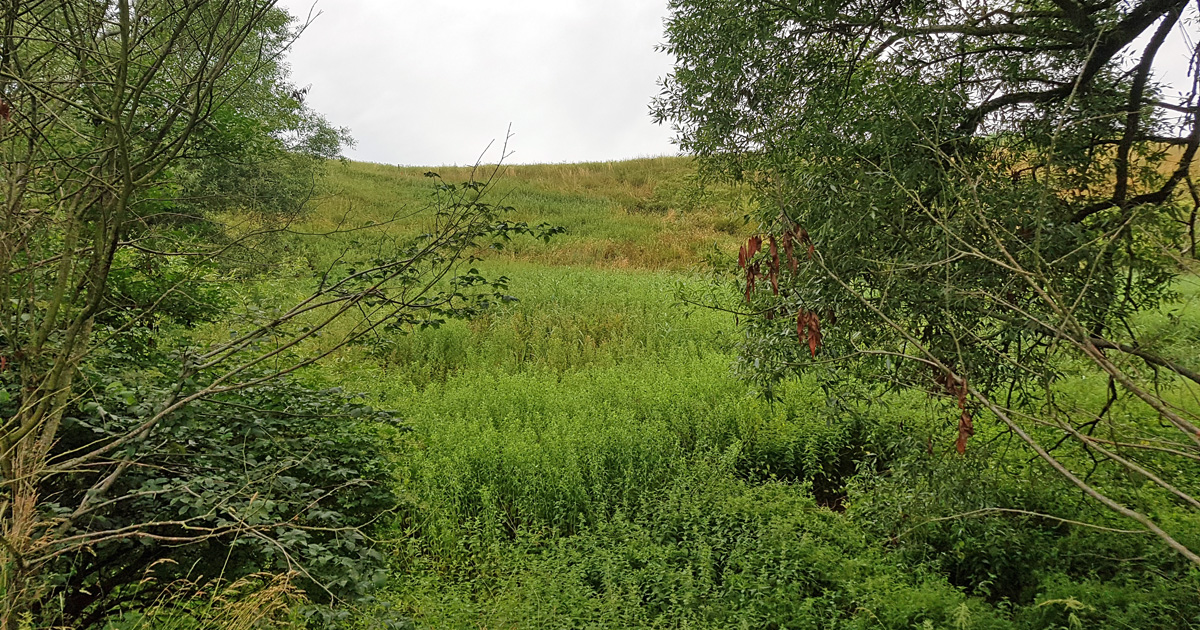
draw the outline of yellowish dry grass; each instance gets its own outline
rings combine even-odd
[[[696,175],[696,166],[690,158],[650,158],[620,162],[467,168],[453,167],[436,169],[446,183],[455,183],[497,175],[488,201],[513,208],[506,218],[531,224],[546,223],[566,227],[567,234],[546,244],[520,240],[501,252],[487,255],[502,260],[603,268],[686,269],[699,263],[715,246],[730,251],[749,230],[742,218],[751,211],[748,192],[724,185],[702,185]],[[433,227],[428,211],[434,182],[423,175],[430,169],[353,162],[331,165],[326,194],[315,201],[300,229],[317,232],[374,224],[387,224],[383,231],[392,235],[414,234]],[[345,239],[335,239],[323,245],[331,255]]]

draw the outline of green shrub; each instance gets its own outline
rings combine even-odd
[[[114,611],[154,604],[171,584],[183,579],[203,590],[219,579],[229,583],[262,572],[297,575],[293,582],[314,605],[309,612],[328,621],[346,615],[330,605],[363,598],[386,577],[383,559],[363,531],[395,505],[392,463],[380,448],[380,431],[391,434],[403,428],[392,415],[377,411],[337,389],[318,389],[279,379],[191,404],[160,423],[151,434],[115,452],[115,459],[134,462],[107,492],[91,514],[65,536],[98,536],[87,552],[62,557],[53,567],[53,607],[37,611],[42,618],[81,628],[99,626]],[[68,453],[125,436],[154,410],[171,383],[153,374],[97,366],[91,396],[66,420],[55,452]],[[97,478],[87,469],[58,477],[46,509],[79,505]],[[129,536],[104,533],[134,531]]]

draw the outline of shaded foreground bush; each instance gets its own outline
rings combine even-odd
[[[33,613],[44,621],[80,628],[102,627],[121,611],[160,610],[159,617],[182,619],[213,606],[208,593],[225,598],[236,612],[240,598],[262,597],[262,589],[248,588],[266,571],[267,589],[285,617],[303,614],[327,622],[346,615],[331,605],[360,600],[386,576],[383,558],[364,535],[364,529],[395,505],[390,462],[379,447],[378,432],[403,429],[393,416],[375,410],[338,389],[318,389],[290,380],[278,380],[220,395],[182,409],[160,424],[136,464],[109,489],[111,497],[62,535],[94,541],[83,551],[59,557],[43,577],[50,586]],[[56,451],[63,452],[126,435],[141,423],[172,384],[153,369],[135,370],[116,364],[91,366],[94,396],[67,416]],[[94,480],[86,473],[58,477],[46,510],[80,504]],[[181,583],[192,597],[178,595]]]

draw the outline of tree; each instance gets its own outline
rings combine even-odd
[[[1163,68],[1182,61],[1162,54],[1170,31],[1195,23],[1184,0],[1145,0],[1127,3],[1062,0],[1007,2],[829,2],[785,0],[672,1],[665,49],[678,60],[653,107],[658,120],[674,122],[681,147],[699,155],[710,172],[749,183],[758,192],[760,233],[742,249],[741,268],[747,325],[742,364],[765,388],[795,371],[829,370],[831,384],[863,378],[897,388],[937,392],[954,408],[955,449],[963,454],[980,418],[988,417],[1090,497],[1155,534],[1194,563],[1200,556],[1148,515],[1111,496],[1120,489],[1090,482],[1087,470],[1099,461],[1146,480],[1185,513],[1196,514],[1194,463],[1200,453],[1195,389],[1200,382],[1193,356],[1170,356],[1140,329],[1135,317],[1172,299],[1189,217],[1190,170],[1200,143],[1194,50],[1187,94],[1175,99],[1157,82]],[[1101,408],[1079,408],[1063,388],[1063,370],[1084,370],[1110,382],[1111,397]],[[1135,421],[1113,419],[1109,412],[1118,395],[1148,410]]]
[[[25,619],[53,625],[99,625],[119,605],[155,600],[155,587],[141,581],[148,563],[201,557],[203,545],[216,545],[246,560],[236,571],[283,570],[301,575],[314,598],[335,601],[371,578],[360,569],[362,514],[382,509],[379,487],[388,477],[350,424],[375,413],[336,392],[315,392],[288,381],[289,376],[381,327],[434,324],[447,317],[467,316],[503,297],[504,282],[459,269],[476,247],[517,234],[548,235],[556,230],[502,221],[503,208],[482,201],[491,180],[436,184],[430,231],[366,254],[349,251],[311,280],[306,298],[243,317],[230,338],[204,344],[155,336],[154,326],[164,322],[185,326],[225,315],[220,283],[210,280],[229,254],[282,231],[300,213],[326,160],[337,155],[348,137],[303,106],[304,91],[288,84],[281,58],[299,30],[272,0],[35,0],[5,4],[0,17],[0,173],[5,191],[0,217],[0,604],[0,629],[16,628]],[[189,579],[214,580],[230,566],[211,562]]]

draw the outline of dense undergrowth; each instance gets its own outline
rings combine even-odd
[[[394,411],[413,431],[388,434],[381,447],[394,459],[398,504],[376,529],[392,569],[377,606],[360,609],[362,627],[384,614],[409,619],[418,627],[909,628],[1177,628],[1200,624],[1200,576],[1164,546],[1089,501],[1046,469],[997,425],[981,419],[967,456],[955,454],[953,406],[936,397],[878,394],[851,400],[835,397],[816,375],[786,382],[769,402],[738,377],[734,367],[735,316],[680,305],[677,290],[705,286],[706,261],[743,232],[736,190],[698,192],[686,160],[659,159],[613,164],[512,167],[495,191],[521,220],[547,220],[567,227],[568,235],[547,244],[517,242],[478,263],[484,273],[509,277],[509,291],[521,300],[467,321],[375,336],[336,354],[304,378],[365,393],[373,405]],[[334,170],[335,194],[319,203],[312,228],[387,221],[428,193],[416,170],[352,163]],[[1194,279],[1181,284],[1183,303],[1141,320],[1160,342],[1186,348],[1200,343],[1200,312]],[[1143,505],[1138,481],[1098,466],[1093,482],[1166,520],[1191,544],[1200,543],[1200,525],[1170,505]],[[355,236],[292,252],[291,276],[266,286],[277,294],[350,246],[379,248],[384,241]],[[1080,381],[1065,365],[1062,394],[1089,403],[1105,399],[1105,384]],[[400,233],[420,225],[405,217],[387,229]],[[1062,457],[1087,457],[1063,444]]]
[[[149,572],[172,587],[152,590],[108,624],[110,628],[287,627],[558,628],[1173,628],[1200,626],[1200,575],[1160,542],[1092,502],[1029,454],[1001,425],[981,414],[965,456],[955,451],[957,409],[947,397],[866,387],[853,398],[816,371],[780,383],[766,396],[741,376],[738,315],[686,305],[679,296],[733,290],[719,278],[745,228],[737,189],[700,188],[687,159],[657,159],[611,164],[512,167],[493,189],[515,222],[554,222],[568,232],[547,242],[516,238],[470,263],[514,297],[470,317],[381,328],[345,347],[337,341],[355,322],[340,322],[287,351],[306,356],[331,352],[323,361],[268,386],[213,398],[163,426],[163,456],[124,482],[148,499],[108,518],[189,515],[193,523],[286,522],[276,537],[144,551],[134,542],[97,547],[99,558]],[[330,266],[365,263],[427,226],[421,212],[434,185],[420,170],[351,163],[330,165],[330,194],[255,257],[206,272],[201,302],[177,305],[178,319],[132,328],[95,359],[92,377],[100,406],[78,410],[63,447],[98,430],[120,435],[172,381],[165,367],[177,343],[205,344],[278,316],[275,308],[308,294]],[[1167,523],[1183,543],[1200,547],[1200,522],[1129,475],[1098,462],[1088,479],[1107,493]],[[1185,274],[1178,303],[1137,320],[1145,341],[1183,357],[1200,342],[1200,283]],[[1059,405],[1100,408],[1109,388],[1064,364],[1056,389]],[[150,300],[177,272],[128,262],[115,285],[127,300]],[[1145,421],[1137,407],[1117,400],[1108,411],[1110,422]],[[68,557],[61,573],[80,583],[72,592],[99,592]],[[1166,378],[1159,383],[1164,397],[1185,408],[1197,403]],[[1090,455],[1068,442],[1055,447],[1059,458],[1084,463]],[[84,608],[90,600],[78,595],[59,604]],[[471,175],[449,168],[445,182]]]

